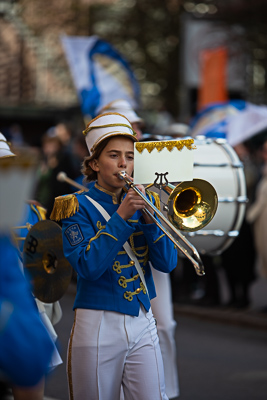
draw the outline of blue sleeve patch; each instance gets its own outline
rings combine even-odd
[[[65,234],[71,246],[75,246],[83,241],[84,238],[80,228],[78,224],[75,224],[70,226],[65,230]]]

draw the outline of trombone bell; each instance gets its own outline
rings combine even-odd
[[[218,196],[213,186],[205,180],[199,179],[193,179],[193,181],[186,181],[179,184],[175,187],[169,184],[162,189],[170,195],[168,200],[167,209],[168,209],[167,214],[169,221],[179,230],[192,232],[201,229],[211,221],[216,212],[218,204]]]

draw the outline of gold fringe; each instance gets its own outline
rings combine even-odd
[[[135,145],[136,150],[141,154],[145,148],[150,154],[155,148],[159,152],[161,152],[165,147],[170,152],[175,148],[176,148],[180,151],[185,147],[189,150],[196,149],[196,147],[194,144],[194,139],[186,139],[182,140],[173,140],[167,141],[145,142],[137,142]]]
[[[68,218],[74,215],[79,209],[79,205],[77,197],[73,194],[68,195],[56,197],[55,200],[53,209],[51,213],[50,218],[52,220],[59,221],[62,219]]]

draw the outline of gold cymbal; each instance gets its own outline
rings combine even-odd
[[[45,303],[52,303],[60,299],[66,291],[70,283],[72,275],[72,268],[68,261],[64,256],[63,250],[62,233],[61,227],[55,222],[48,220],[43,220],[36,223],[30,230],[27,235],[24,243],[23,256],[23,261],[25,272],[29,275],[33,293],[37,299]]]

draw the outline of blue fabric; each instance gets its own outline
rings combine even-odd
[[[28,283],[20,270],[17,252],[10,239],[7,235],[0,234],[0,252],[1,256],[0,263],[0,368],[0,374],[2,375],[13,384],[24,387],[28,387],[36,385],[47,372],[54,348],[54,345],[50,337],[39,316],[39,313]]]
[[[79,204],[79,210],[74,216],[62,220],[62,229],[64,254],[78,274],[77,281],[77,292],[73,309],[78,308],[97,309],[115,311],[130,315],[138,316],[141,303],[147,311],[150,307],[149,297],[141,291],[139,295],[133,295],[132,301],[125,300],[124,293],[128,291],[133,292],[141,286],[139,274],[134,281],[127,282],[125,287],[119,285],[119,280],[123,277],[127,280],[133,278],[137,273],[136,267],[129,264],[131,260],[124,250],[123,245],[133,233],[134,247],[138,254],[144,253],[147,245],[149,250],[147,259],[143,256],[137,257],[145,273],[145,278],[151,300],[156,295],[154,284],[148,260],[152,262],[154,268],[163,272],[169,272],[177,266],[177,252],[173,244],[154,223],[150,224],[144,224],[141,212],[137,212],[127,222],[121,218],[117,212],[119,206],[115,196],[95,185],[87,192],[76,194]],[[107,222],[91,202],[85,196],[88,195],[102,205],[112,218]],[[87,245],[91,246],[87,251]]]
[[[190,128],[191,132],[194,137],[198,135],[203,135],[208,138],[227,138],[228,118],[228,114],[242,110],[246,108],[246,102],[242,100],[232,100],[228,102],[218,103],[214,103],[206,107],[197,113],[190,123]],[[222,119],[220,115],[220,111],[222,111],[224,115]]]
[[[22,239],[23,238],[25,239],[29,231],[29,230],[26,225],[26,223],[30,224],[30,227],[34,225],[42,219],[39,212],[38,208],[34,204],[30,204],[26,203],[25,206],[24,217],[22,221],[20,222],[19,226],[24,226],[26,227],[20,229],[16,229],[15,232],[16,236]],[[18,240],[18,245],[20,252],[23,252],[23,248],[25,240]]]
[[[81,185],[87,188],[89,188],[89,184],[88,183],[84,181],[84,177],[85,179],[84,175],[80,174],[82,175],[80,175],[75,179],[75,183],[76,182]],[[71,186],[71,188],[72,192],[76,192],[77,191],[77,187],[75,186]]]
[[[91,79],[92,87],[88,90],[87,88],[80,91],[82,113],[85,115],[91,115],[94,119],[98,114],[98,110],[104,106],[102,102],[103,93],[101,91],[96,76],[96,70],[98,67],[94,59],[96,55],[103,55],[110,59],[110,64],[114,61],[120,65],[129,79],[132,87],[134,104],[139,104],[140,91],[138,83],[131,69],[129,64],[115,48],[109,43],[99,38],[98,38],[88,54],[88,62],[90,63]],[[108,98],[107,103],[118,98],[118,93],[111,88],[108,88],[109,92],[107,92]],[[119,88],[119,82],[117,79],[116,84]],[[129,89],[124,87],[126,93]]]

